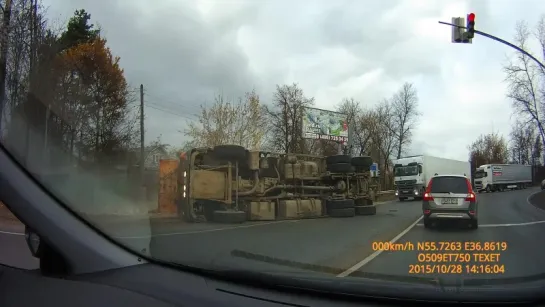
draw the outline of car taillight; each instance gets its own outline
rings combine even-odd
[[[423,201],[432,201],[434,200],[432,196],[431,197],[431,192],[432,180],[430,180],[426,188],[426,190],[423,196]]]
[[[470,181],[468,180],[470,179],[466,179],[466,182],[468,190],[468,195],[465,199],[465,201],[474,201],[476,200],[476,196],[474,192]]]

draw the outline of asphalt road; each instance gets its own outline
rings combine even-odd
[[[18,268],[27,269],[35,269],[39,268],[39,260],[31,255],[24,237],[24,227],[20,224],[9,221],[0,221],[0,264],[2,264]]]
[[[445,225],[437,229],[425,229],[421,224],[421,203],[416,201],[394,202],[385,203],[379,206],[377,215],[351,218],[249,223],[238,225],[225,225],[203,224],[180,225],[175,222],[158,224],[152,222],[152,237],[133,225],[117,226],[115,234],[122,241],[132,245],[135,241],[150,240],[151,256],[171,262],[207,266],[211,265],[268,271],[303,272],[348,277],[373,276],[379,278],[404,279],[444,277],[450,277],[478,280],[505,279],[545,273],[545,246],[540,243],[545,232],[545,212],[528,202],[529,196],[539,191],[535,188],[525,190],[478,194],[480,229],[470,230],[460,225]],[[459,243],[463,247],[477,246],[470,242],[478,242],[484,249],[487,242],[508,246],[505,251],[452,250],[434,251],[435,254],[456,254],[471,258],[470,263],[462,263],[458,273],[449,275],[436,271],[456,268],[455,263],[434,261],[418,262],[419,254],[431,254],[431,251],[418,251],[418,243],[433,242],[439,248],[448,246],[445,242]],[[0,263],[10,259],[26,266],[37,263],[29,254],[23,236],[0,233]],[[373,247],[373,242],[389,242],[393,239],[407,250],[377,252]],[[545,193],[539,193],[530,198],[533,203],[545,205]],[[436,270],[425,274],[409,273],[411,264],[421,269]],[[502,268],[504,273],[488,274],[479,271]],[[409,243],[413,243],[414,249],[408,250]],[[474,263],[478,266],[465,267]]]
[[[425,229],[421,223],[421,202],[411,201],[386,203],[379,206],[377,215],[342,219],[324,219],[289,221],[256,226],[248,225],[217,231],[204,229],[187,233],[169,234],[156,227],[151,245],[152,255],[169,261],[198,265],[212,264],[220,266],[276,271],[315,272],[354,277],[365,276],[382,278],[411,280],[420,277],[427,280],[437,277],[447,277],[481,280],[495,278],[511,278],[515,282],[520,277],[545,273],[545,246],[539,243],[545,231],[545,211],[528,203],[528,197],[540,190],[532,188],[525,190],[478,194],[480,229],[471,230],[462,224],[444,224],[435,229]],[[373,242],[388,242],[395,238],[397,243],[412,242],[413,250],[379,252],[373,249]],[[418,243],[434,242],[438,249],[447,247],[447,242],[459,243],[461,250],[418,251]],[[545,203],[545,194],[540,194],[533,201]],[[491,250],[490,244],[497,247],[506,247],[505,251]],[[421,257],[437,257],[418,262],[419,253]],[[412,265],[417,265],[413,272],[409,272]],[[422,274],[422,268],[429,271]],[[432,253],[442,255],[428,256]],[[444,254],[459,254],[451,256]]]

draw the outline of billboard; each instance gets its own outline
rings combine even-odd
[[[334,141],[345,144],[347,144],[349,135],[348,128],[348,124],[346,119],[346,115],[341,113],[330,111],[313,108],[306,108],[303,112],[302,127],[302,134],[303,138],[312,139],[322,139]]]

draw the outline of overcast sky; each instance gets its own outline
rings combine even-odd
[[[255,0],[251,1],[159,0],[154,2],[137,0],[45,0],[49,18],[56,25],[65,23],[76,9],[83,8],[91,14],[93,23],[100,25],[114,54],[120,56],[129,83],[134,87],[144,84],[146,95],[146,140],[153,140],[162,134],[162,141],[179,146],[184,140],[180,132],[199,110],[198,104],[212,101],[215,94],[220,92],[234,98],[255,87],[264,102],[269,102],[276,84],[299,83],[307,96],[314,97],[318,108],[333,109],[343,97],[353,97],[369,108],[383,98],[390,97],[405,81],[414,83],[418,91],[420,111],[423,115],[414,134],[412,153],[467,160],[467,146],[482,133],[498,132],[508,136],[513,118],[510,102],[505,98],[506,88],[501,66],[514,51],[508,47],[484,37],[476,37],[471,45],[451,44],[451,28],[437,24],[438,19],[449,22],[453,17],[475,12],[477,29],[509,40],[513,38],[516,21],[524,19],[533,26],[545,9],[545,0],[490,0],[466,1],[426,0],[338,1],[326,0]],[[537,43],[533,53],[538,55]]]

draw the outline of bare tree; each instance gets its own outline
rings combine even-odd
[[[393,118],[391,128],[395,137],[396,145],[396,156],[398,160],[401,156],[406,147],[410,145],[412,141],[412,133],[418,121],[418,119],[421,114],[418,110],[418,97],[416,88],[410,83],[405,83],[399,91],[395,94],[391,100],[392,110],[392,116]]]
[[[4,4],[2,9],[3,13],[2,27],[0,31],[0,138],[2,137],[2,133],[3,113],[5,103],[6,91],[7,58],[8,50],[9,36],[11,24],[12,0],[6,0]]]
[[[265,114],[258,95],[253,91],[234,103],[225,99],[224,95],[219,95],[215,97],[215,102],[209,109],[205,106],[201,106],[201,113],[198,118],[198,123],[190,122],[186,131],[185,135],[191,138],[190,146],[194,147],[203,146],[214,146],[224,144],[237,144],[252,149],[257,149],[261,148],[263,141],[266,127],[264,118]]]
[[[530,124],[525,124],[518,120],[513,126],[510,135],[510,145],[509,147],[511,155],[511,159],[514,163],[523,164],[530,164],[534,155],[534,150],[536,139],[539,141],[539,136],[536,136],[535,131],[535,127]]]
[[[391,163],[392,153],[396,143],[396,138],[392,128],[394,124],[395,118],[393,115],[392,105],[388,100],[384,100],[375,107],[370,114],[369,122],[371,139],[372,140],[371,151],[371,156],[377,161],[379,161],[380,169],[385,170],[389,170]],[[390,185],[390,179],[387,171],[383,171],[381,174],[382,186],[386,187]]]
[[[503,67],[506,74],[506,80],[509,85],[509,90],[507,96],[511,100],[515,112],[521,116],[524,120],[524,124],[531,123],[536,127],[542,143],[545,143],[545,132],[543,119],[545,115],[545,71],[530,58],[525,54],[518,52],[513,60]],[[531,32],[528,26],[525,22],[520,22],[515,26],[516,33],[514,38],[515,44],[523,50],[528,51],[529,43],[531,36]],[[545,16],[543,16],[537,26],[536,36],[542,47],[541,54],[545,54]]]
[[[291,85],[277,85],[273,100],[272,106],[266,108],[269,125],[269,142],[272,149],[287,153],[294,152],[304,153],[308,152],[307,143],[302,136],[302,119],[305,108],[312,106],[314,103],[314,98],[305,97],[302,89],[295,83]]]
[[[469,158],[472,163],[472,169],[481,165],[493,163],[500,164],[508,163],[509,153],[507,142],[504,137],[496,133],[490,133],[492,134],[482,135],[468,147],[470,153]]]

